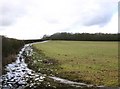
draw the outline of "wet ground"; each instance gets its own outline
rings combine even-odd
[[[25,63],[25,59],[28,57],[32,56],[32,50],[33,52],[32,45],[33,44],[26,44],[21,50],[17,56],[16,59],[16,61],[12,63],[7,65],[6,68],[6,74],[1,76],[0,79],[0,83],[3,83],[0,86],[0,88],[5,89],[63,89],[61,88],[66,89],[119,89],[117,88],[109,88],[102,86],[96,86],[88,84],[76,82],[70,81],[66,79],[64,79],[54,76],[47,76],[46,74],[42,74],[34,71],[28,68],[27,64]],[[42,43],[44,43],[43,41]]]

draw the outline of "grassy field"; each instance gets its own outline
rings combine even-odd
[[[34,63],[34,67],[35,65],[38,70],[40,69],[44,74],[44,70],[47,74],[53,74],[60,77],[75,81],[82,82],[80,81],[96,85],[115,86],[119,85],[118,84],[118,43],[116,42],[101,42],[83,41],[49,41],[49,42],[37,44],[33,45],[34,49],[37,49],[36,53],[34,53],[33,57]],[[40,55],[41,53],[41,57]],[[49,71],[50,70],[52,71]],[[47,73],[48,72],[50,73]]]

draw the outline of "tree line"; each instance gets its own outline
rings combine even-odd
[[[47,40],[65,40],[80,41],[119,41],[119,34],[115,34],[101,33],[96,33],[92,34],[88,33],[73,33],[75,34],[71,33],[64,32],[60,33],[56,33],[52,35],[48,36],[49,35],[44,35],[42,39]]]
[[[46,40],[65,40],[80,41],[119,41],[119,36],[120,34],[116,34],[100,33],[96,33],[92,34],[88,33],[73,33],[75,34],[71,33],[64,32],[60,33],[56,33],[52,35],[48,36],[49,35],[44,35],[42,39],[26,40],[19,40],[11,38],[8,38],[4,36],[0,36],[2,37],[2,54],[3,58],[9,55],[10,54],[17,53],[24,44],[35,42],[38,42]]]

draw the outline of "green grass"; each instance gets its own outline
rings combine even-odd
[[[43,55],[47,58],[43,58],[44,61],[44,59],[50,61],[52,60],[52,62],[55,61],[53,64],[51,62],[51,66],[46,63],[42,62],[43,63],[37,62],[38,65],[43,65],[46,69],[48,68],[52,70],[52,73],[58,76],[69,79],[74,81],[85,82],[97,85],[113,86],[117,86],[118,84],[118,43],[116,42],[101,42],[83,41],[50,41],[45,43],[35,44],[34,47],[35,49],[39,50],[38,54],[45,54]],[[40,60],[36,58],[35,58],[34,60]],[[37,68],[41,67],[42,66],[38,66]],[[42,71],[44,71],[43,69]]]

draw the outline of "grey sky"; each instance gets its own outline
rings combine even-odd
[[[48,34],[48,35],[52,34],[56,32],[64,32],[64,31],[76,33],[74,32],[87,32],[92,33],[99,32],[116,33],[118,29],[117,28],[117,20],[116,22],[117,16],[117,6],[118,0],[71,0],[0,0],[0,34],[5,35],[9,36],[7,37],[12,37],[22,39],[26,39],[39,38],[43,36],[44,34]],[[112,23],[112,27],[110,27],[111,25]],[[111,29],[114,28],[116,29]]]

